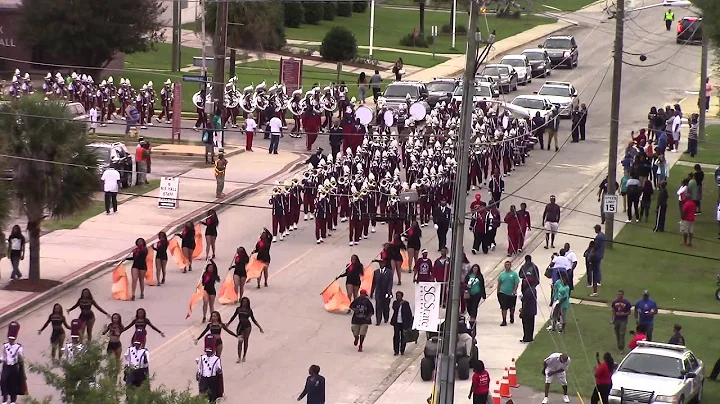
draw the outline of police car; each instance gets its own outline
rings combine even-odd
[[[512,102],[513,105],[526,109],[531,118],[536,116],[539,111],[541,117],[547,119],[551,115],[553,104],[551,103],[544,97],[535,95],[522,95],[515,98]]]
[[[559,114],[562,117],[570,117],[572,112],[573,107],[579,106],[578,92],[571,83],[567,82],[553,81],[546,81],[537,92],[533,93],[546,99],[558,108]]]
[[[476,82],[474,86],[473,102],[476,103],[478,102],[491,100],[495,97],[490,85],[484,82]],[[462,86],[458,86],[455,90],[453,94],[453,99],[458,102],[462,101],[463,90]]]

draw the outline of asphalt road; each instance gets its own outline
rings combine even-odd
[[[370,329],[364,352],[358,354],[350,342],[349,317],[325,313],[319,293],[343,268],[353,252],[366,264],[373,259],[386,239],[386,229],[382,228],[359,246],[347,248],[347,226],[343,224],[323,245],[316,245],[311,222],[302,222],[286,241],[273,244],[270,287],[256,290],[251,286],[247,292],[258,320],[265,330],[265,335],[253,330],[248,362],[236,365],[233,338],[225,334],[224,364],[226,393],[235,402],[284,403],[294,399],[302,388],[309,364],[319,364],[327,380],[327,403],[365,403],[370,395],[382,390],[386,377],[404,359],[392,356],[390,327],[386,325]],[[580,66],[575,70],[557,70],[551,79],[570,79],[579,90],[581,102],[589,104],[588,141],[578,144],[565,144],[559,153],[533,150],[527,165],[519,168],[506,180],[507,192],[515,194],[502,204],[503,214],[510,204],[528,203],[534,226],[538,224],[545,201],[554,193],[560,204],[566,203],[587,186],[596,187],[606,163],[611,80],[612,72],[606,74],[611,56],[613,22],[603,23],[593,28],[597,21],[606,19],[600,12],[571,16],[583,25],[567,31],[576,36],[580,47]],[[201,331],[199,306],[189,320],[184,320],[188,301],[200,274],[201,262],[197,262],[193,274],[180,274],[172,265],[166,286],[149,289],[145,301],[119,302],[110,299],[110,274],[104,274],[84,285],[92,290],[101,306],[108,311],[122,314],[127,324],[138,307],[146,308],[150,319],[168,336],[164,339],[151,331],[148,340],[155,383],[174,388],[195,388],[195,358],[201,354],[202,346],[194,346],[193,341]],[[649,54],[648,64],[660,64],[647,68],[625,67],[622,92],[621,137],[629,136],[629,131],[644,124],[649,106],[678,102],[696,82],[699,63],[699,47],[675,45],[674,31],[666,32],[661,23],[661,9],[644,11],[627,24],[626,51]],[[271,225],[269,210],[234,207],[220,214],[217,263],[226,269],[238,245],[252,248],[262,227]],[[49,332],[39,337],[34,331],[42,325],[50,310],[49,305],[19,318],[23,328],[20,337],[30,361],[40,361],[48,350]],[[498,249],[486,256],[470,256],[471,262],[480,264],[487,277],[505,258],[506,242],[500,231]],[[35,397],[53,393],[37,375],[30,375],[29,388]],[[57,301],[67,308],[77,300],[79,289],[58,297]],[[431,228],[427,228],[422,241],[433,252],[436,248],[436,238]],[[252,197],[247,202],[252,205],[265,205],[269,194],[267,189],[264,194]],[[518,93],[528,93],[539,88],[542,80],[536,80]],[[561,123],[561,138],[563,142],[569,137],[568,120]],[[406,281],[401,288],[412,299],[412,283]],[[232,313],[232,307],[223,307],[220,312],[226,321]],[[590,229],[561,229],[570,232],[586,232]],[[126,347],[131,336],[121,338]],[[635,63],[638,57],[632,56],[627,61]],[[577,251],[585,246],[573,246]]]

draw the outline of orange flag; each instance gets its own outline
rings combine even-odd
[[[251,280],[260,278],[262,271],[266,268],[268,264],[261,261],[257,260],[257,253],[251,255],[249,262],[246,266],[247,278],[246,282],[250,282]]]
[[[131,262],[126,261],[122,261],[112,272],[112,285],[111,289],[113,297],[113,299],[125,301],[130,300],[129,284],[129,280],[127,276],[127,269],[131,266]]]
[[[176,238],[171,238],[168,243],[168,252],[172,257],[178,268],[182,270],[188,266],[188,262],[187,258],[183,254],[182,249]]]
[[[346,293],[340,285],[339,281],[335,280],[321,293],[326,311],[334,313],[345,313],[350,307],[350,300]]]
[[[154,267],[154,250],[148,248],[148,254],[146,259],[146,263],[147,269],[145,277],[145,284],[149,286],[156,286],[155,274]]]
[[[189,303],[189,307],[188,311],[186,315],[186,319],[190,317],[192,313],[193,308],[198,302],[202,301],[205,292],[202,286],[202,284],[198,284],[198,285],[195,292],[192,296]]]
[[[364,269],[363,274],[362,276],[361,274],[361,284],[360,288],[361,290],[365,290],[369,293],[371,292],[374,273],[374,270],[370,264],[369,266],[368,266]]]
[[[219,292],[217,297],[220,304],[226,305],[229,304],[235,304],[238,299],[238,295],[235,290],[234,279],[234,275],[233,271],[229,271],[225,278],[221,284]]]
[[[408,250],[402,250],[401,248],[401,255],[403,259],[401,267],[401,270],[409,270],[409,257],[407,251]]]
[[[204,239],[201,226],[198,222],[195,226],[195,248],[192,254],[193,259],[198,259],[202,255],[204,247],[203,244],[203,239]]]

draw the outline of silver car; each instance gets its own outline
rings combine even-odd
[[[612,377],[612,389],[609,396],[609,404],[685,404],[694,401],[701,403],[705,378],[705,368],[703,362],[696,358],[692,351],[684,346],[650,342],[640,341],[637,347],[629,353],[622,361]]]
[[[405,103],[408,95],[410,96],[410,102],[411,104],[418,101],[428,99],[428,92],[424,83],[411,81],[398,81],[388,85],[383,95],[386,101],[386,105],[391,109],[394,110],[398,109],[399,105]]]
[[[490,76],[499,82],[501,92],[508,93],[511,91],[517,91],[518,85],[518,75],[516,71],[512,66],[503,64],[487,64],[479,75],[482,76]]]

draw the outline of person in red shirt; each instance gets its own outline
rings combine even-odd
[[[515,205],[510,205],[510,211],[505,215],[504,221],[507,225],[508,241],[508,245],[507,256],[510,257],[518,253],[520,248],[520,244],[522,236],[521,226],[517,214]]]
[[[638,325],[636,328],[635,334],[632,340],[629,342],[628,347],[631,351],[637,347],[637,343],[640,341],[646,341],[647,339],[644,326]]]
[[[517,211],[517,217],[520,225],[521,235],[519,248],[519,252],[522,252],[527,231],[531,229],[531,218],[530,214],[527,210],[527,207],[526,203],[520,203],[520,210]]]
[[[448,249],[444,246],[441,250],[441,255],[435,262],[432,269],[432,274],[436,282],[441,282],[441,303],[444,308],[447,298],[447,289],[446,282],[449,275],[450,269],[450,262],[447,256]]]
[[[688,247],[692,247],[693,236],[694,230],[694,225],[696,213],[696,205],[688,195],[683,195],[682,215],[682,219],[680,225],[680,229],[683,234],[683,244]]]
[[[471,212],[475,212],[479,210],[482,205],[481,196],[479,193],[475,195],[475,199],[472,203],[471,201],[470,208]]]
[[[475,365],[470,391],[468,395],[468,399],[472,399],[474,404],[486,404],[488,401],[490,382],[490,377],[485,368],[484,361],[478,360]]]
[[[609,394],[612,387],[612,377],[615,367],[614,359],[610,353],[606,352],[603,356],[603,362],[600,362],[599,353],[596,353],[596,359],[598,364],[595,370],[595,377],[596,385],[591,400],[591,404],[601,404],[599,403],[608,404]]]
[[[421,253],[422,257],[415,262],[414,271],[414,282],[434,282],[435,279],[432,273],[433,266],[433,262],[428,257],[428,249],[423,249]]]

